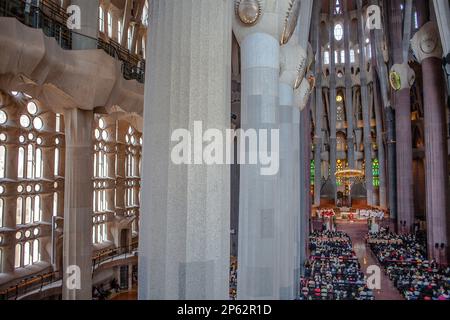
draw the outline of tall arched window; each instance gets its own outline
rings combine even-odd
[[[16,201],[16,224],[19,225],[23,224],[23,199],[22,197],[18,197]]]
[[[141,42],[142,40],[142,56],[145,60],[146,58],[146,45],[145,36],[143,36]]]
[[[23,147],[19,147],[18,154],[18,178],[24,178],[24,172],[25,162],[24,164],[25,158],[25,150]]]
[[[40,240],[36,239],[34,240],[33,241],[32,259],[33,264],[40,261],[40,246],[39,241]]]
[[[107,15],[108,31],[108,35],[111,39],[112,36],[113,22],[113,17],[110,11],[108,11]]]
[[[19,243],[17,243],[15,247],[15,268],[19,268],[21,267],[22,249],[22,245]]]
[[[4,201],[1,197],[0,199],[0,228],[4,227],[3,226],[3,222],[4,210]]]
[[[133,29],[132,26],[129,26],[128,28],[127,45],[128,49],[131,50],[132,48],[133,33]]]
[[[104,11],[102,7],[100,5],[99,10],[99,30],[100,32],[104,32]]]
[[[122,40],[122,36],[123,28],[122,21],[120,18],[117,23],[119,24],[117,24],[118,30],[118,42],[120,43]]]
[[[324,54],[324,65],[329,65],[330,63],[330,55],[329,51],[325,51]]]
[[[5,171],[6,153],[6,147],[2,145],[0,145],[0,178],[4,178],[5,176]]]
[[[27,241],[24,245],[24,257],[23,262],[24,266],[27,266],[31,264],[32,260],[32,252],[31,243]]]

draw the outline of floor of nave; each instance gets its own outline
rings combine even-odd
[[[359,222],[337,221],[337,230],[347,233],[351,238],[354,250],[360,262],[362,270],[365,272],[370,265],[377,265],[381,270],[381,290],[374,290],[374,295],[376,300],[404,300],[404,298],[396,288],[392,282],[385,273],[383,268],[377,260],[376,257],[366,243],[365,238],[368,232],[366,221]]]

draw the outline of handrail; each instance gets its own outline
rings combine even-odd
[[[106,250],[106,251],[99,252],[96,256],[93,257],[93,272],[103,263],[109,261],[114,261],[114,257],[115,258],[119,256],[125,255],[125,259],[129,257],[126,255],[130,254],[130,256],[135,256],[135,251],[137,250],[138,242],[134,242],[128,246],[120,247]]]
[[[54,283],[62,279],[62,274],[59,272],[50,272],[45,274],[33,276],[22,280],[16,284],[0,292],[0,301],[5,300],[16,299],[20,296],[38,288],[42,292],[43,287]],[[109,260],[113,261],[114,258],[125,254],[125,258],[128,258],[127,255],[134,256],[134,252],[137,248],[139,242],[134,242],[128,246],[120,247],[98,252],[97,254],[92,257],[92,270],[93,272],[103,263]]]
[[[115,41],[111,39],[107,42],[99,37],[95,38],[81,34],[69,29],[66,24],[69,17],[65,11],[55,3],[49,0],[41,1],[38,6],[27,4],[25,0],[0,0],[0,16],[9,17],[13,17],[29,27],[41,29],[46,36],[53,37],[64,50],[72,50],[73,40],[74,35],[95,41],[98,49],[105,51],[108,55],[121,61],[122,63],[121,71],[125,79],[130,80],[135,80],[141,83],[145,82],[145,60],[134,54]]]

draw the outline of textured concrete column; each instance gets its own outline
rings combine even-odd
[[[414,71],[406,64],[399,65],[397,64],[391,68],[391,75],[398,77],[400,82],[394,94],[395,102],[396,136],[396,146],[397,152],[396,156],[397,162],[397,201],[398,218],[397,220],[399,232],[409,233],[414,222],[413,187],[413,179],[412,164],[413,160],[412,151],[411,109],[410,94],[410,88],[415,79]]]
[[[99,12],[99,0],[72,0],[70,5],[78,5],[81,10],[81,30],[76,30],[76,33],[73,34],[72,48],[76,50],[97,49],[97,42],[99,27]],[[105,22],[107,18],[105,13]]]
[[[93,168],[93,141],[92,137],[93,111],[85,111],[78,109],[71,109],[64,113],[66,154],[65,169],[64,222],[63,267],[64,276],[63,281],[63,300],[90,300],[92,296],[92,207],[93,186],[92,182]],[[78,278],[82,288],[77,289],[72,286]],[[74,270],[81,272],[73,274]]]
[[[192,0],[154,0],[152,4],[152,16],[148,41],[149,53],[145,99],[142,171],[142,187],[139,256],[139,299],[228,299],[230,251],[230,166],[217,164],[207,165],[198,159],[202,154],[202,150],[186,151],[187,157],[201,164],[175,164],[171,159],[172,150],[176,144],[170,140],[175,129],[187,129],[194,139],[194,121],[203,121],[203,130],[218,129],[225,135],[224,130],[230,126],[231,42],[232,38],[232,1]]]
[[[259,165],[241,165],[240,176],[239,236],[238,277],[238,286],[237,295],[238,299],[280,299],[280,278],[281,266],[287,261],[278,261],[282,234],[287,232],[283,228],[283,223],[280,211],[280,172],[283,168],[273,175],[262,175],[260,170],[263,166]],[[283,42],[286,19],[289,15],[289,1],[283,0],[255,1],[261,7],[253,7],[252,15],[247,14],[246,10],[238,11],[233,24],[233,29],[241,48],[241,73],[242,83],[241,126],[242,130],[255,129],[278,130],[280,126],[279,107],[280,44]],[[247,24],[247,18],[257,17],[253,24]],[[243,9],[240,5],[242,1],[236,1],[237,7]],[[246,148],[246,159],[249,154],[248,148]]]
[[[363,115],[364,130],[364,147],[365,169],[365,179],[367,194],[367,205],[371,206],[374,204],[373,197],[373,184],[372,161],[372,145],[371,130],[369,106],[368,100],[369,102],[367,83],[367,75],[365,51],[361,45],[360,50],[360,66],[361,74],[360,72],[361,90],[361,99]],[[364,31],[365,19],[362,18],[362,0],[357,0],[358,13],[358,38],[360,45],[365,43]]]
[[[417,32],[412,40],[412,47],[418,59],[422,65],[424,101],[425,153],[426,197],[427,237],[429,258],[433,258],[442,263],[447,263],[448,257],[448,240],[450,229],[449,211],[447,205],[448,192],[447,147],[446,137],[447,133],[445,111],[446,106],[445,97],[445,84],[441,61],[442,49],[437,26],[430,21]]]
[[[300,200],[299,196],[300,184],[299,128],[300,114],[294,96],[294,86],[303,77],[306,67],[306,52],[298,44],[298,37],[293,37],[289,42],[281,48],[281,70],[279,94],[280,146],[280,184],[279,193],[281,232],[279,233],[280,239],[279,259],[280,263],[280,299],[287,300],[292,300],[295,296],[296,275],[298,274],[300,260],[297,237],[300,231]]]
[[[323,109],[324,110],[323,104],[322,87],[322,65],[323,61],[322,56],[322,48],[320,26],[320,18],[322,1],[315,1],[313,11],[314,21],[312,33],[314,38],[314,46],[316,59],[315,60],[315,68],[314,73],[316,77],[315,100],[314,98],[315,106],[315,128],[313,144],[314,144],[314,162],[315,166],[314,183],[314,205],[319,207],[321,199],[322,175],[322,154],[321,156],[323,142],[322,135]]]

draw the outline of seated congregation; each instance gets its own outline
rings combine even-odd
[[[450,300],[450,267],[440,266],[434,261],[428,261],[426,251],[426,243],[424,235],[419,233],[413,234],[398,235],[393,233],[384,232],[380,233],[368,233],[367,242],[387,274],[401,294],[408,300]]]
[[[346,233],[337,231],[315,231],[310,236],[310,258],[305,265],[305,273],[300,282],[301,289],[299,300],[374,300],[373,292],[367,288],[365,276],[361,270],[361,266],[352,247],[352,243],[350,238]]]

